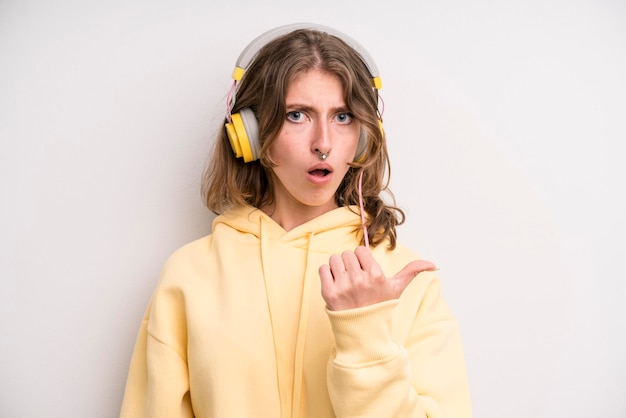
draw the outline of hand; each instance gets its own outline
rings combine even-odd
[[[330,310],[342,310],[361,307],[399,298],[404,290],[415,276],[424,271],[435,271],[437,266],[427,260],[416,260],[409,263],[393,277],[386,278],[382,270],[367,247],[359,246],[354,252],[346,251],[340,255],[334,255],[330,257],[328,265],[322,265],[319,269],[322,291],[322,296]]]

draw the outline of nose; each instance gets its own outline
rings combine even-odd
[[[332,146],[331,147],[330,128],[329,123],[323,120],[319,120],[314,123],[314,128],[312,133],[311,152],[315,154],[323,154],[327,155],[330,153]]]

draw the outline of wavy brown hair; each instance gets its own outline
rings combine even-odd
[[[384,134],[380,127],[378,109],[378,92],[373,86],[369,70],[356,51],[338,37],[313,29],[298,29],[274,40],[262,47],[242,78],[237,89],[233,113],[249,107],[254,113],[259,123],[259,135],[261,147],[259,160],[247,163],[233,154],[225,128],[219,134],[202,180],[202,194],[207,206],[213,213],[220,214],[234,206],[249,205],[259,208],[273,203],[273,186],[269,173],[274,165],[266,152],[279,133],[286,118],[285,97],[289,83],[299,74],[316,68],[338,76],[342,82],[344,99],[348,109],[360,123],[368,138],[364,157],[358,162],[353,162],[335,194],[336,203],[340,206],[359,205],[359,174],[363,171],[362,194],[370,245],[375,246],[387,240],[390,250],[396,247],[396,227],[405,221],[405,213],[395,205],[395,200],[389,188],[390,170],[388,153]],[[384,191],[391,200],[391,204],[384,201],[382,197]]]

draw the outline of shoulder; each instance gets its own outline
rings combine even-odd
[[[212,234],[209,234],[187,243],[178,248],[170,254],[166,261],[165,265],[177,264],[200,256],[210,248],[212,240]]]
[[[160,286],[176,285],[180,285],[189,278],[198,275],[205,267],[211,251],[211,245],[213,237],[209,234],[185,244],[174,251],[167,257],[162,267],[159,282]]]

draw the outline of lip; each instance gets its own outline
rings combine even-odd
[[[333,171],[332,167],[328,164],[324,163],[319,163],[310,167],[307,171],[307,177],[308,181],[316,185],[324,185],[330,182],[333,175]],[[326,175],[322,176],[314,174],[312,173],[319,170],[324,170],[328,172]]]

